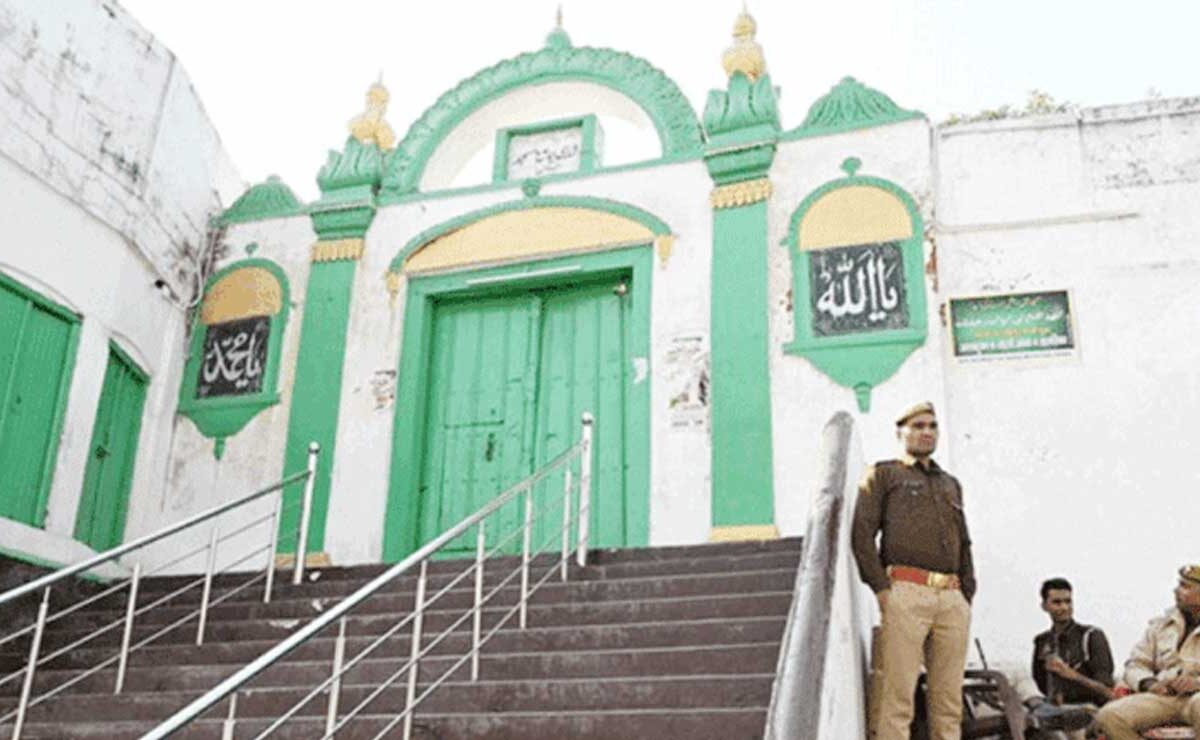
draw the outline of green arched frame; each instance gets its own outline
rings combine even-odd
[[[180,389],[178,413],[191,419],[203,435],[215,440],[214,454],[219,458],[223,453],[226,439],[239,431],[259,412],[279,402],[278,383],[282,342],[290,306],[290,289],[288,280],[282,268],[273,261],[261,258],[249,258],[230,264],[215,273],[206,281],[204,295],[208,294],[209,289],[224,276],[236,270],[255,267],[267,270],[278,281],[281,291],[281,307],[278,313],[270,317],[270,333],[268,338],[267,361],[261,390],[257,393],[209,399],[195,399],[199,368],[203,360],[203,351],[206,333],[199,310],[194,318],[189,345],[189,353]]]
[[[631,302],[646,308],[631,315],[630,349],[631,355],[650,358],[650,306],[653,259],[650,241],[645,244],[579,254],[551,254],[494,266],[458,269],[444,273],[412,277],[405,292],[404,324],[398,376],[383,551],[385,561],[397,561],[417,548],[416,501],[410,493],[418,488],[425,416],[427,358],[431,352],[433,303],[442,298],[507,290],[520,291],[549,284],[570,268],[568,280],[607,274],[629,274],[632,278]],[[627,473],[631,482],[627,502],[631,518],[627,535],[631,546],[646,546],[649,537],[650,443],[650,383],[636,383],[629,388],[625,444],[629,452]],[[504,203],[451,219],[427,230],[410,240],[392,261],[390,271],[399,272],[408,256],[439,236],[497,213],[551,206],[583,207],[614,213],[644,224],[657,236],[671,233],[665,221],[630,204],[592,197],[535,197]],[[480,279],[491,281],[496,287],[479,287]]]
[[[645,60],[627,53],[608,49],[552,44],[540,50],[522,54],[485,69],[443,94],[411,127],[385,162],[382,184],[383,194],[393,196],[416,191],[428,161],[444,137],[466,117],[487,103],[519,87],[556,82],[593,82],[621,92],[637,103],[653,121],[662,144],[663,158],[675,158],[698,154],[703,146],[703,131],[695,111],[677,85],[661,71]]]
[[[792,214],[784,243],[791,255],[794,339],[783,347],[786,353],[804,357],[836,382],[854,390],[860,410],[866,412],[869,408],[871,389],[893,375],[908,356],[925,341],[927,334],[927,313],[923,274],[923,220],[914,199],[901,186],[882,178],[856,175],[859,160],[849,159],[844,166],[849,176],[826,183],[808,195]],[[821,198],[835,190],[855,186],[868,186],[883,190],[896,197],[906,207],[912,226],[910,236],[900,243],[904,273],[909,326],[902,328],[832,336],[815,336],[812,330],[812,305],[809,261],[799,247],[799,226],[804,216]]]

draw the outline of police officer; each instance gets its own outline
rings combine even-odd
[[[932,740],[958,740],[961,734],[962,682],[968,643],[970,604],[976,585],[960,484],[931,458],[938,440],[938,425],[932,404],[924,402],[905,410],[896,421],[897,435],[904,449],[903,457],[870,465],[859,488],[852,529],[852,548],[861,576],[878,598],[882,621],[871,694],[871,733],[876,740],[908,740],[914,712],[914,689],[923,663],[927,670],[929,724]]]

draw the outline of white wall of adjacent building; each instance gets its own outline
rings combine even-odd
[[[184,301],[192,282],[179,263],[180,251],[203,246],[209,220],[242,186],[185,73],[170,53],[117,5],[90,2],[6,4],[0,19],[6,38],[0,54],[0,184],[0,202],[7,234],[0,252],[0,271],[29,289],[81,316],[78,342],[43,528],[0,519],[0,538],[6,552],[38,562],[65,563],[80,560],[91,551],[72,537],[111,342],[121,347],[149,376],[128,518],[128,537],[161,520],[180,371],[185,354]],[[170,291],[154,287],[163,280]]]

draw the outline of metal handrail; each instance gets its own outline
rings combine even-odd
[[[320,693],[330,690],[324,737],[333,737],[357,712],[407,671],[408,675],[405,709],[384,728],[383,734],[400,721],[404,721],[403,738],[410,738],[415,705],[468,660],[472,661],[472,680],[478,680],[478,656],[482,643],[483,581],[487,519],[524,492],[524,519],[519,531],[522,535],[521,567],[489,592],[488,599],[498,593],[505,582],[521,572],[521,598],[488,634],[488,638],[518,612],[522,629],[526,628],[529,596],[533,593],[529,584],[534,487],[560,468],[565,468],[563,497],[563,533],[577,525],[576,548],[569,548],[569,535],[561,536],[561,556],[534,586],[535,590],[557,571],[565,582],[568,561],[573,558],[580,567],[586,566],[589,526],[593,417],[586,412],[582,418],[580,440],[534,473],[505,490],[474,513],[459,522],[352,593],[142,736],[142,740],[160,740],[184,727],[228,697],[229,707],[225,727],[227,734],[234,730],[237,691],[252,679],[333,624],[339,622],[332,674],[257,735],[258,739],[269,735]],[[415,609],[348,661],[344,655],[347,614],[389,584],[419,567]],[[413,624],[409,659],[382,684],[339,722],[338,701],[342,676],[378,646],[408,624]],[[415,694],[419,660],[469,617],[472,622],[472,648],[418,698]],[[424,612],[430,604],[453,587],[474,570],[474,606],[422,650],[421,646]],[[476,532],[476,558],[433,597],[426,599],[428,564],[433,555],[474,528]],[[578,491],[578,506],[574,522],[571,516],[571,494]],[[579,458],[579,475],[576,483],[572,478],[570,463]],[[503,541],[489,552],[494,555],[507,542]],[[560,537],[560,531],[554,531],[551,540]]]
[[[120,694],[123,689],[129,654],[198,616],[196,644],[203,645],[208,609],[263,580],[263,603],[269,603],[273,587],[280,523],[285,509],[281,492],[271,513],[240,526],[222,535],[217,524],[213,525],[207,543],[144,573],[140,561],[134,564],[132,575],[76,603],[64,606],[52,615],[49,610],[52,588],[63,581],[156,543],[299,482],[305,481],[300,522],[307,525],[311,507],[319,446],[314,442],[309,445],[308,465],[304,471],[285,477],[278,482],[204,511],[0,594],[0,607],[40,591],[41,595],[36,621],[0,639],[0,646],[32,632],[26,665],[0,678],[1,685],[24,675],[17,706],[0,717],[0,724],[13,719],[12,740],[19,740],[28,709],[50,698],[112,664],[118,664],[113,694]],[[48,654],[40,655],[46,625],[127,588],[128,592],[123,616]],[[36,697],[32,696],[33,680],[38,668],[123,625],[120,651]],[[141,579],[202,553],[207,554],[205,573],[145,605],[136,605]],[[200,606],[133,644],[133,625],[137,617],[170,602],[198,585],[203,587]],[[264,523],[268,525],[268,543],[254,548],[217,571],[216,564],[219,544]],[[214,598],[212,592],[214,576],[227,572],[265,553],[267,561],[262,572]],[[298,548],[295,558],[293,583],[302,581],[306,551]],[[305,532],[298,534],[301,549],[306,541]]]

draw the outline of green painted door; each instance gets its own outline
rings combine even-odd
[[[147,381],[146,375],[131,361],[115,348],[111,347],[100,401],[93,429],[89,458],[76,523],[75,538],[99,552],[120,544],[123,537],[128,498],[132,482]]]
[[[625,481],[624,446],[626,339],[624,298],[613,291],[620,279],[590,285],[439,302],[434,307],[429,399],[419,496],[422,542],[429,541],[578,440],[580,415],[587,409],[598,416],[592,519],[596,545],[625,544]],[[563,488],[560,475],[538,489],[534,507],[545,512],[535,528],[533,543],[557,546],[561,515],[557,500]],[[489,542],[494,545],[521,523],[522,507],[512,504],[490,526]],[[449,548],[464,553],[475,546],[472,534]],[[513,538],[504,549],[510,552],[519,550],[520,538]]]
[[[628,330],[626,312],[628,279],[614,279],[582,287],[548,292],[544,297],[541,327],[541,350],[538,376],[535,467],[547,463],[579,439],[581,415],[587,410],[595,414],[592,496],[590,519],[590,541],[595,547],[619,547],[627,544],[626,447],[626,379],[631,367],[627,354]],[[554,535],[561,530],[561,521],[552,517],[540,520],[535,527],[534,543],[557,542]],[[539,491],[539,499],[549,496],[561,496],[561,479],[557,477]],[[547,501],[538,501],[550,511],[556,508]]]
[[[43,524],[75,349],[78,318],[4,278],[0,283],[0,471],[0,516],[35,526]]]

